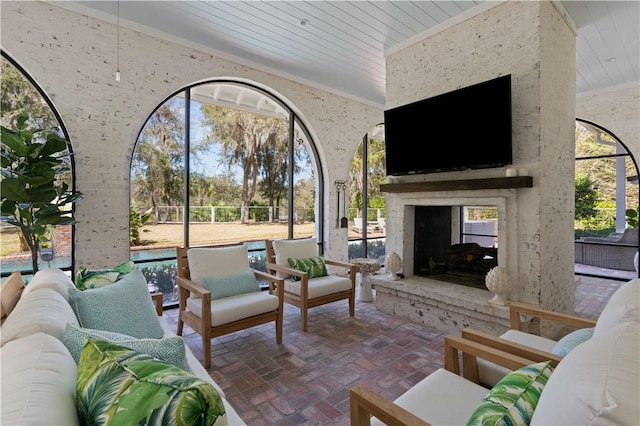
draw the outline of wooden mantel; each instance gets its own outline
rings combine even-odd
[[[518,176],[516,177],[507,177],[474,179],[454,180],[442,181],[418,182],[380,184],[380,192],[395,193],[420,192],[439,191],[479,190],[486,189],[526,188],[533,187],[533,176]]]

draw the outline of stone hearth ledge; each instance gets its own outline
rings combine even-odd
[[[390,280],[382,275],[374,275],[369,278],[376,291],[375,303],[377,309],[388,314],[397,315],[415,322],[431,326],[448,333],[459,335],[462,329],[468,327],[499,336],[509,328],[509,307],[495,305],[488,302],[494,295],[488,290],[460,285],[418,276],[411,276],[395,281]]]

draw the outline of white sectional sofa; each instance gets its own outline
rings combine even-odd
[[[592,337],[576,346],[563,356],[548,377],[530,411],[527,425],[640,425],[640,279],[634,279],[624,285],[612,296],[595,324]],[[447,365],[457,365],[458,353],[450,353],[445,339],[445,358],[447,369],[440,369],[425,378],[392,402],[372,392],[361,384],[351,389],[351,424],[364,425],[384,423],[398,425],[440,425],[477,424],[468,422],[486,397],[490,399],[490,389],[479,384],[478,359],[485,359],[511,370],[521,367],[502,363],[501,359],[507,354],[522,358],[526,352],[521,344],[513,353],[505,352],[510,348],[506,339],[494,353],[481,343],[461,338],[459,348],[475,357],[465,359],[465,378],[459,376],[460,371]],[[526,345],[537,341],[528,335]],[[539,362],[526,360],[520,364],[529,365]],[[549,341],[547,346],[550,351],[556,342]],[[487,340],[482,341],[487,344],[492,344]]]
[[[78,365],[63,342],[66,327],[81,326],[69,300],[69,289],[75,285],[64,272],[58,269],[46,269],[38,272],[25,287],[17,303],[0,327],[1,390],[0,425],[58,425],[71,426],[79,423],[76,407],[76,386]],[[237,413],[224,397],[224,392],[212,379],[188,347],[184,345],[187,368],[194,375],[210,383],[221,397],[226,414],[217,418],[215,425],[241,425],[245,424]],[[165,337],[176,336],[163,318],[159,317]],[[150,298],[139,303],[153,303]]]

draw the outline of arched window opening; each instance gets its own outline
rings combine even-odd
[[[180,90],[163,102],[149,118],[139,135],[133,155],[131,169],[131,259],[143,264],[143,273],[162,290],[165,304],[174,303],[178,296],[173,292],[175,277],[175,247],[204,245],[240,241],[249,242],[252,267],[266,271],[263,239],[315,236],[322,242],[322,172],[315,147],[304,125],[289,107],[273,95],[257,87],[227,80],[202,83]]]
[[[594,123],[583,120],[576,120],[575,164],[575,234],[576,238],[575,251],[576,273],[580,275],[597,276],[625,280],[638,275],[637,264],[638,240],[638,201],[640,197],[638,182],[638,164],[622,141],[610,132]]]
[[[373,258],[383,262],[385,257],[386,223],[386,202],[384,194],[380,192],[380,185],[384,183],[386,175],[384,125],[380,124],[367,133],[358,147],[353,158],[350,171],[349,190],[350,198],[348,204],[349,234],[349,259],[360,258]]]
[[[0,65],[2,70],[0,84],[2,92],[0,107],[0,119],[2,126],[13,129],[15,119],[23,114],[29,116],[29,129],[44,129],[52,131],[68,141],[69,137],[61,118],[50,99],[44,91],[26,71],[3,50]],[[74,225],[49,226],[41,239],[37,265],[39,269],[56,268],[71,272],[74,268]],[[17,227],[2,221],[0,228],[2,235],[1,256],[1,276],[5,277],[17,270],[26,278],[33,274],[33,270],[29,248]],[[54,185],[66,183],[71,189],[75,188],[74,164],[70,144],[67,144],[67,149],[59,153],[64,162],[64,172],[56,175]],[[36,133],[33,142],[45,142],[39,141]]]

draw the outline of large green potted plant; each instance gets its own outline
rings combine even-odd
[[[38,254],[41,242],[46,239],[52,228],[58,225],[69,225],[75,223],[70,206],[82,198],[82,194],[71,189],[69,183],[64,181],[70,169],[70,153],[68,149],[68,141],[51,130],[29,128],[29,117],[24,114],[15,119],[13,129],[1,125],[1,153],[2,179],[0,183],[1,213],[2,220],[19,228],[31,254],[33,273],[38,272]]]

